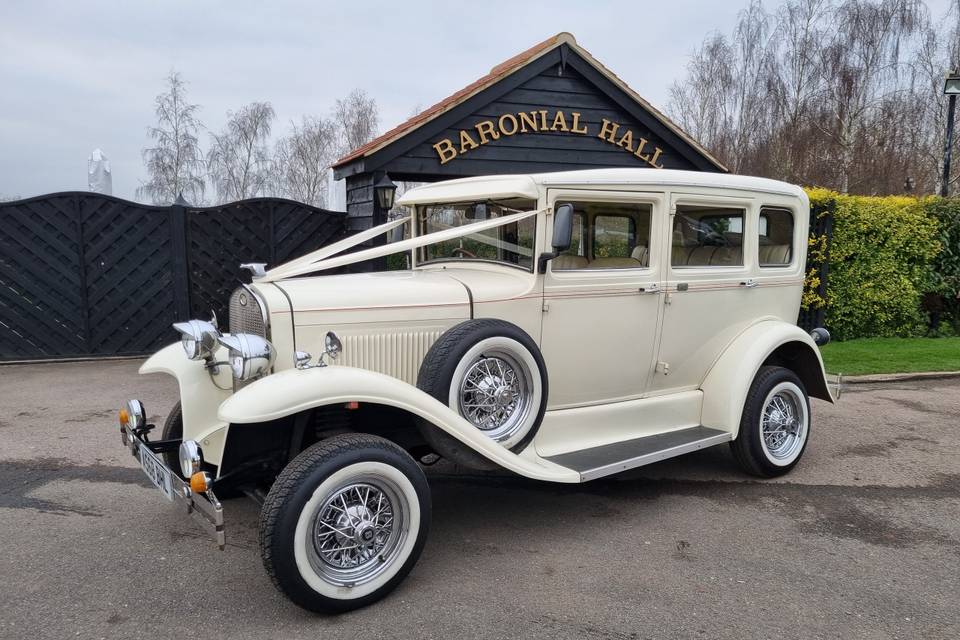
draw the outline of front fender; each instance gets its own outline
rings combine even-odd
[[[217,407],[230,396],[232,379],[228,368],[221,365],[219,375],[212,376],[202,362],[188,359],[179,343],[175,343],[161,349],[145,361],[139,370],[139,374],[165,373],[174,377],[179,387],[184,433],[184,438],[197,440],[202,443],[205,460],[220,465],[227,423],[217,417]]]
[[[736,437],[748,391],[758,370],[774,352],[787,345],[803,353],[805,360],[811,364],[799,373],[810,395],[832,402],[820,352],[810,335],[798,327],[779,320],[764,320],[747,328],[728,346],[711,368],[701,386],[703,401],[701,416],[701,425],[730,432]]]
[[[238,391],[220,406],[219,419],[228,423],[248,423],[267,422],[316,407],[355,401],[392,406],[414,414],[426,420],[498,465],[528,478],[558,482],[580,482],[580,476],[577,472],[530,455],[517,455],[491,440],[449,407],[415,387],[398,379],[369,370],[340,366],[329,366],[302,370],[290,369],[270,375]]]

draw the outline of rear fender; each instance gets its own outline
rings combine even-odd
[[[220,406],[219,419],[227,423],[265,423],[316,407],[351,402],[372,403],[395,407],[421,417],[496,464],[528,478],[558,482],[580,482],[580,476],[577,472],[535,457],[515,454],[487,437],[452,409],[417,388],[398,379],[368,370],[341,366],[329,366],[303,370],[289,369],[270,375],[247,386],[231,396]]]
[[[767,363],[788,367],[800,377],[809,396],[833,402],[819,350],[810,335],[798,327],[779,320],[765,320],[751,326],[740,334],[727,348],[711,368],[701,386],[703,397],[701,424],[737,435],[747,394],[758,370]]]

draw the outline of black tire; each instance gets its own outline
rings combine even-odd
[[[182,439],[183,435],[183,423],[181,402],[179,400],[173,407],[168,415],[162,428],[161,437],[162,440],[176,439]],[[168,467],[173,470],[176,475],[182,479],[181,467],[179,460],[179,451],[175,449],[163,453],[163,458]]]
[[[398,585],[417,562],[427,538],[431,516],[430,490],[422,470],[404,450],[383,438],[365,434],[348,434],[336,436],[307,448],[279,474],[262,507],[259,524],[259,543],[264,566],[275,586],[293,602],[310,611],[332,613],[360,608],[381,599]],[[409,483],[399,490],[408,508],[406,525],[409,529],[392,561],[382,565],[382,573],[368,581],[348,586],[333,581],[316,569],[319,556],[312,556],[305,542],[308,534],[315,549],[313,530],[322,510],[300,515],[350,483],[351,474],[376,484],[376,480],[370,480],[371,467],[387,470],[396,478],[406,478]],[[305,545],[298,551],[296,543],[298,525],[309,533],[302,534]],[[392,518],[398,517],[401,509],[391,510]],[[377,553],[390,553],[381,549]]]
[[[803,383],[793,371],[782,367],[764,366],[757,372],[746,399],[737,438],[730,443],[731,450],[739,466],[746,472],[752,475],[768,478],[786,474],[799,462],[809,440],[811,425],[809,400]],[[802,438],[798,438],[788,455],[778,458],[765,443],[762,431],[763,410],[768,398],[774,390],[780,388],[796,397],[796,408],[798,415],[796,431],[804,433]]]
[[[531,407],[525,422],[522,436],[517,441],[509,443],[509,449],[515,453],[523,450],[534,438],[540,425],[546,408],[548,394],[548,381],[546,368],[541,352],[532,338],[520,328],[508,322],[495,319],[476,319],[463,322],[449,329],[431,347],[420,366],[417,383],[417,387],[458,412],[459,408],[451,403],[451,385],[460,383],[453,379],[458,367],[470,350],[483,341],[490,339],[505,338],[515,342],[529,356],[529,360],[521,353],[516,354],[535,364],[529,372],[539,392],[539,399],[535,406]],[[436,426],[421,420],[419,424],[421,433],[433,449],[442,456],[462,465],[480,469],[497,468],[494,464]]]

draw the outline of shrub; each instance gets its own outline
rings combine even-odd
[[[934,281],[931,293],[935,293],[942,297],[943,309],[947,316],[945,319],[951,322],[955,333],[960,332],[960,199],[928,198],[925,203],[928,214],[937,220],[939,228],[939,240],[943,248],[933,261]]]
[[[825,199],[833,199],[834,220],[826,301],[828,327],[839,340],[875,336],[905,336],[922,334],[925,325],[920,303],[922,295],[937,285],[932,262],[941,250],[938,221],[928,212],[929,200],[898,196],[880,197],[851,196],[817,189],[809,191],[812,205],[822,205]]]

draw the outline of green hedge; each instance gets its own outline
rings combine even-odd
[[[926,201],[927,211],[937,220],[939,228],[939,238],[942,249],[933,262],[934,280],[932,291],[938,297],[933,300],[934,310],[942,311],[943,321],[950,324],[954,334],[960,335],[960,198],[945,199],[939,198],[931,198]]]
[[[829,251],[829,274],[825,301],[810,294],[810,282],[803,302],[808,306],[823,303],[826,307],[827,326],[836,338],[843,340],[861,337],[923,335],[927,326],[927,316],[922,307],[925,295],[945,288],[944,279],[938,272],[938,258],[942,253],[942,226],[937,210],[944,209],[943,217],[955,219],[960,207],[957,203],[934,198],[849,196],[818,189],[808,190],[812,206],[832,210],[834,218],[833,233]]]

